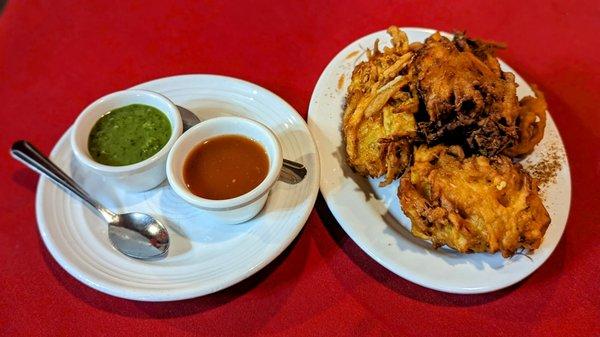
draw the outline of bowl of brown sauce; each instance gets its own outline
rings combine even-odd
[[[265,204],[270,190],[277,181],[283,162],[281,146],[273,132],[261,123],[246,118],[236,117],[217,117],[200,123],[186,132],[176,141],[167,159],[167,178],[174,191],[182,198],[205,213],[208,219],[216,223],[233,224],[244,222],[256,216]]]

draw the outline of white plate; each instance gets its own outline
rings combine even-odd
[[[36,208],[39,229],[44,242],[54,258],[68,272],[82,282],[102,292],[119,297],[145,301],[165,301],[191,298],[211,293],[232,285],[250,276],[265,266],[281,253],[299,233],[312,209],[318,192],[319,164],[316,148],[304,120],[291,106],[273,93],[251,83],[227,77],[206,75],[186,75],[155,80],[135,87],[163,93],[177,104],[187,108],[203,119],[226,115],[242,116],[259,121],[271,128],[280,140],[285,157],[302,163],[309,169],[305,180],[296,186],[278,182],[271,191],[266,206],[256,218],[240,225],[216,225],[205,222],[199,210],[189,205],[175,194],[166,182],[151,191],[140,193],[127,193],[103,183],[103,178],[88,171],[74,160],[66,132],[54,148],[50,156],[55,162],[107,206],[120,212],[139,211],[155,215],[168,226],[171,237],[170,251],[166,259],[148,262],[131,259],[114,250],[108,240],[107,227],[102,220],[75,198],[69,195],[44,178],[40,180],[37,191]],[[198,227],[181,236],[181,224],[194,224]]]
[[[429,288],[452,293],[483,293],[509,286],[526,277],[546,261],[558,243],[565,227],[570,206],[571,188],[569,168],[563,144],[553,119],[548,118],[544,139],[524,163],[525,167],[537,162],[551,151],[558,154],[563,165],[555,181],[541,190],[552,220],[541,246],[530,258],[518,255],[506,260],[499,254],[460,254],[448,248],[432,249],[430,243],[414,238],[410,233],[410,222],[401,211],[397,195],[398,181],[384,188],[378,187],[378,180],[363,178],[353,173],[345,163],[341,135],[342,114],[345,95],[354,66],[366,58],[364,52],[366,48],[371,48],[376,39],[380,39],[380,48],[389,44],[390,39],[384,30],[358,39],[344,49],[331,61],[322,74],[314,90],[309,107],[308,124],[319,150],[321,161],[321,191],[331,211],[347,234],[370,256],[389,270],[408,280]],[[421,41],[436,31],[430,29],[414,28],[400,28],[407,33],[410,42]],[[532,94],[531,89],[523,79],[504,63],[500,62],[503,69],[515,73],[519,85],[517,93],[519,97]],[[345,82],[340,87],[339,82],[343,74]]]

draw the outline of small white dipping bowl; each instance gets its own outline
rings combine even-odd
[[[181,117],[177,108],[169,99],[157,93],[149,91],[132,89],[116,92],[105,96],[97,100],[84,109],[75,122],[70,136],[71,146],[76,158],[83,164],[106,178],[107,182],[128,191],[145,191],[155,187],[165,180],[166,176],[165,167],[168,153],[181,134],[183,129]],[[163,112],[169,119],[171,126],[171,136],[167,143],[155,154],[149,158],[135,164],[120,166],[110,166],[96,162],[90,155],[88,149],[88,141],[91,130],[97,121],[109,111],[132,104],[142,104],[151,106]]]
[[[271,188],[277,182],[282,166],[283,159],[281,147],[274,133],[265,126],[249,119],[238,117],[218,117],[204,121],[185,132],[176,142],[168,156],[167,163],[167,178],[172,188],[179,196],[192,205],[198,207],[205,215],[208,221],[220,224],[235,224],[244,222],[256,216],[264,206]],[[192,193],[187,187],[183,177],[184,164],[191,151],[197,146],[209,139],[220,135],[240,135],[258,142],[266,151],[269,161],[269,169],[265,178],[257,187],[247,193],[231,199],[216,200],[203,198]]]

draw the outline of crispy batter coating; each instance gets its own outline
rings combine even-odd
[[[515,123],[519,112],[519,105],[516,93],[516,85],[513,73],[501,72],[499,64],[493,53],[499,45],[468,39],[462,34],[457,34],[453,42],[436,32],[425,41],[424,47],[417,51],[412,66],[415,73],[419,95],[423,103],[423,108],[417,116],[419,129],[428,144],[446,143],[463,145],[467,151],[487,155],[496,155],[517,141],[518,136]]]
[[[413,55],[405,34],[396,27],[389,27],[388,32],[392,37],[392,47],[386,47],[380,52],[376,42],[373,50],[367,50],[368,60],[357,65],[353,72],[347,95],[342,128],[345,145],[347,162],[355,171],[365,176],[376,177],[387,176],[382,185],[388,184],[401,175],[409,164],[413,138],[416,134],[416,126],[413,114],[418,110],[418,101],[406,69]]]
[[[539,196],[536,182],[517,164],[513,164],[509,158],[501,155],[492,157],[476,156],[466,158],[462,149],[458,146],[449,147],[439,145],[429,148],[421,145],[414,153],[414,164],[406,174],[402,177],[398,193],[403,211],[412,221],[412,233],[417,237],[431,241],[435,248],[446,245],[460,252],[501,252],[504,257],[512,256],[520,247],[532,251],[540,246],[543,236],[550,222],[549,216]]]
[[[524,97],[519,103],[520,107],[519,114],[517,121],[519,137],[517,143],[513,146],[505,150],[503,154],[513,157],[521,156],[529,154],[533,151],[535,146],[542,140],[546,123],[546,115],[547,105],[543,93],[534,86],[532,88],[536,96],[535,98],[530,96]]]

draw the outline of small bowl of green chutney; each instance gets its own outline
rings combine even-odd
[[[107,182],[129,191],[145,191],[155,187],[166,179],[166,161],[168,153],[183,130],[182,121],[176,106],[167,97],[151,91],[133,89],[113,93],[99,99],[84,109],[75,122],[71,135],[71,145],[76,157],[80,163],[106,178]]]

